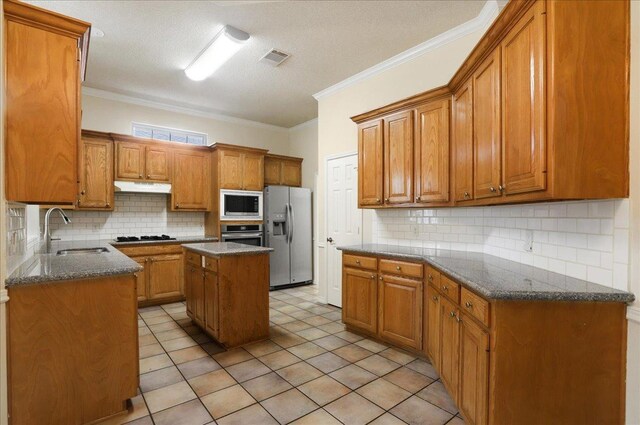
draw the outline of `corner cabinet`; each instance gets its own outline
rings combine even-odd
[[[197,150],[191,149],[189,150],[176,150],[174,153],[174,164],[170,205],[172,211],[209,211],[211,208],[211,157],[208,149]]]
[[[2,89],[5,96],[4,106],[5,138],[5,197],[9,201],[46,205],[56,204],[76,205],[81,129],[80,85],[84,77],[89,39],[90,24],[21,2],[5,0],[3,4],[4,14],[4,34],[5,70]]]
[[[625,198],[629,196],[629,134],[630,12],[629,1],[610,2],[533,0],[509,2],[448,84],[350,118],[358,125],[359,173],[359,207],[366,208],[473,206],[564,200]],[[443,103],[438,114],[438,102],[451,101],[450,115]],[[451,147],[449,143],[448,127],[451,131]]]
[[[78,209],[95,210],[113,210],[114,206],[114,188],[113,165],[114,161],[113,148],[113,141],[107,134],[87,131],[82,131],[82,143],[80,159],[79,192],[77,205]]]

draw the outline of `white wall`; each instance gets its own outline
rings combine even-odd
[[[150,106],[145,106],[120,100],[115,100],[83,94],[82,99],[83,116],[82,121],[82,128],[92,130],[125,134],[131,134],[132,122],[137,122],[204,133],[208,134],[209,143],[220,142],[267,149],[276,154],[287,154],[289,149],[289,138],[288,129],[284,128],[255,123],[247,123],[228,121],[205,116],[199,116],[162,109],[162,105]]]
[[[288,155],[298,157],[304,158],[302,165],[302,186],[313,189],[314,187],[318,164],[317,158],[318,150],[318,119],[313,119],[289,129],[289,151]]]

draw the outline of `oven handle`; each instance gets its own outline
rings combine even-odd
[[[230,233],[222,234],[221,237],[224,238],[249,238],[262,237],[263,233],[261,232],[259,233]]]

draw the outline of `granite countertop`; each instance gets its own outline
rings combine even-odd
[[[141,245],[153,245],[176,244],[190,243],[209,242],[218,242],[218,237],[196,236],[192,236],[190,237],[179,237],[175,239],[171,240],[145,240],[126,242],[119,242],[115,240],[109,241],[109,244],[116,247],[134,246]]]
[[[78,279],[95,278],[109,276],[131,274],[142,270],[141,266],[104,240],[91,241],[54,242],[51,249],[52,253],[38,253],[32,256],[15,270],[5,281],[7,288],[20,286]],[[107,252],[96,254],[84,254],[56,255],[57,251],[63,249],[93,248],[96,247],[106,248]]]
[[[210,242],[208,243],[201,243],[183,244],[182,246],[187,249],[191,250],[203,255],[219,257],[221,256],[238,255],[266,254],[274,250],[273,248],[255,246],[230,242]]]
[[[484,297],[495,300],[534,300],[622,302],[629,303],[635,300],[634,294],[552,272],[546,270],[483,253],[410,247],[378,244],[364,244],[337,248],[342,251],[364,254],[372,254],[401,259],[425,262],[435,267]]]

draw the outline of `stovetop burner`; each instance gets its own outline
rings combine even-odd
[[[176,240],[176,238],[164,234],[162,235],[155,235],[136,237],[138,236],[120,236],[115,239],[119,242],[125,242],[148,241]]]

